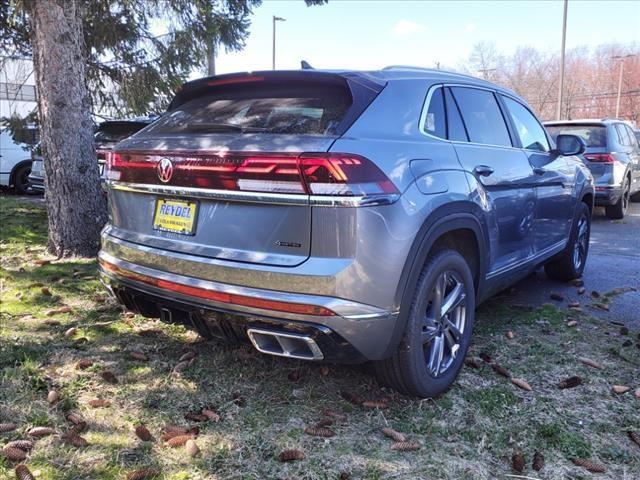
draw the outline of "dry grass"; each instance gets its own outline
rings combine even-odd
[[[510,464],[514,450],[523,451],[527,463],[523,475],[539,479],[590,478],[595,475],[570,463],[573,457],[591,458],[608,469],[597,479],[640,479],[640,447],[628,440],[626,430],[640,431],[640,401],[632,393],[614,394],[610,388],[616,384],[640,387],[640,356],[638,332],[621,335],[618,327],[583,316],[575,328],[565,326],[566,313],[547,305],[533,311],[502,307],[497,299],[480,308],[471,356],[487,353],[516,377],[526,379],[534,391],[522,391],[483,362],[480,369],[465,367],[452,390],[437,400],[414,400],[380,388],[366,367],[329,366],[329,375],[323,376],[318,365],[263,356],[247,348],[232,348],[200,341],[196,335],[178,327],[123,314],[114,303],[99,301],[104,292],[95,278],[95,261],[70,259],[40,266],[35,261],[44,258],[45,224],[42,209],[0,197],[1,308],[0,339],[0,423],[10,421],[20,424],[17,431],[0,434],[0,444],[23,438],[32,426],[54,426],[57,434],[38,440],[26,463],[39,479],[120,479],[133,470],[149,466],[157,468],[165,479],[320,479],[355,478],[494,479],[516,474]],[[183,414],[207,407],[220,414],[220,422],[202,421],[196,441],[202,453],[190,458],[183,447],[170,448],[159,437],[165,424],[192,425]],[[72,426],[64,417],[71,410],[87,420],[86,447],[77,448],[64,441],[62,434]],[[303,429],[322,420],[325,407],[347,416],[329,427],[337,434],[331,438],[311,437]],[[421,446],[419,451],[391,451],[392,440],[383,435],[381,428],[390,426]],[[342,400],[339,391],[348,390],[366,399],[388,398],[388,409],[364,409]],[[285,449],[300,449],[306,456],[301,460],[281,464],[277,456]],[[555,384],[571,375],[579,375],[585,383],[573,389],[559,390]],[[181,355],[192,349],[197,354],[192,364],[180,372],[173,371]],[[156,441],[144,443],[133,434],[137,424],[146,424]],[[530,468],[535,450],[544,454],[546,466],[538,473]],[[0,478],[12,478],[15,464],[0,458]],[[91,408],[87,402],[98,396],[112,401],[108,408]],[[600,371],[579,362],[577,357],[589,357],[605,366]],[[72,313],[46,316],[47,309],[70,305]],[[60,392],[60,401],[49,406],[46,393],[54,387]],[[100,375],[105,369],[116,373],[118,384],[109,384]],[[147,353],[149,362],[131,359],[131,350]],[[92,359],[94,365],[82,371],[76,365],[80,359]],[[152,335],[138,335],[139,329],[158,328]],[[71,338],[63,335],[71,326],[79,329]],[[298,370],[301,378],[294,382],[287,377]],[[43,321],[57,319],[61,325],[49,326]],[[514,339],[505,339],[506,330],[514,331]],[[51,295],[44,294],[39,282],[49,288]]]

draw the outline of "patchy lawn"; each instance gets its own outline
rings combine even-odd
[[[134,470],[150,467],[165,479],[384,479],[460,479],[523,478],[558,479],[567,478],[640,479],[640,448],[627,437],[627,430],[640,431],[640,399],[633,394],[640,385],[640,333],[628,332],[575,311],[577,326],[567,326],[567,312],[550,305],[534,310],[501,307],[498,298],[480,307],[471,352],[479,367],[465,366],[452,390],[438,399],[418,401],[379,387],[367,368],[317,365],[265,356],[246,348],[233,348],[202,341],[188,330],[124,313],[106,295],[96,276],[96,262],[83,259],[56,260],[45,254],[46,220],[41,206],[0,196],[0,308],[0,423],[17,423],[17,429],[0,434],[0,446],[14,440],[29,438],[28,430],[39,425],[53,428],[55,433],[39,438],[23,463],[40,479],[121,479]],[[200,428],[195,441],[201,452],[191,458],[184,446],[170,447],[160,436],[169,424]],[[304,430],[325,418],[325,408],[346,416],[327,427],[336,433],[330,438],[309,436]],[[421,447],[416,451],[392,451],[393,441],[380,432],[390,426]],[[522,390],[480,358],[488,355],[515,377],[526,380],[533,391]],[[380,408],[365,408],[342,399],[341,390],[368,400],[379,400]],[[68,433],[74,425],[66,417],[71,411],[86,421],[86,429],[77,428],[86,445]],[[594,474],[572,463],[573,458],[585,458],[605,467],[606,473]],[[277,458],[284,449],[297,449],[305,454],[302,460],[282,463]],[[0,478],[13,478],[16,463],[0,456]],[[185,420],[186,412],[201,414],[203,408],[216,412],[220,420]],[[147,443],[137,438],[133,429],[142,422],[155,438]],[[526,462],[522,474],[512,469],[512,454],[521,451]],[[557,382],[578,375],[583,383],[575,388],[558,389]],[[535,451],[544,454],[544,467],[538,473],[531,466]],[[600,370],[578,361],[584,356],[603,366]],[[89,402],[99,397],[110,405],[93,409]],[[613,385],[632,387],[628,393],[613,393]],[[52,389],[60,395],[51,405],[46,399]],[[118,383],[109,383],[106,371],[114,373]],[[77,365],[83,359],[94,363],[83,369]],[[186,352],[194,361],[179,362]]]

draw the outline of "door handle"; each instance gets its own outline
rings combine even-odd
[[[544,168],[536,167],[537,168],[533,168],[533,172],[537,175],[543,175],[547,172],[546,171]]]
[[[487,177],[494,173],[494,169],[488,166],[484,165],[478,165],[473,170],[474,174],[479,175],[477,176]]]

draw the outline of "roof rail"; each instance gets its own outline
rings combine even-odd
[[[404,70],[425,71],[432,71],[435,69],[424,67],[405,65],[391,65],[383,68],[382,70]]]

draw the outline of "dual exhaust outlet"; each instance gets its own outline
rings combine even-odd
[[[247,333],[249,338],[255,348],[262,353],[284,357],[306,360],[318,361],[323,359],[324,355],[315,341],[309,336],[290,333],[285,333],[253,328],[248,328]]]

